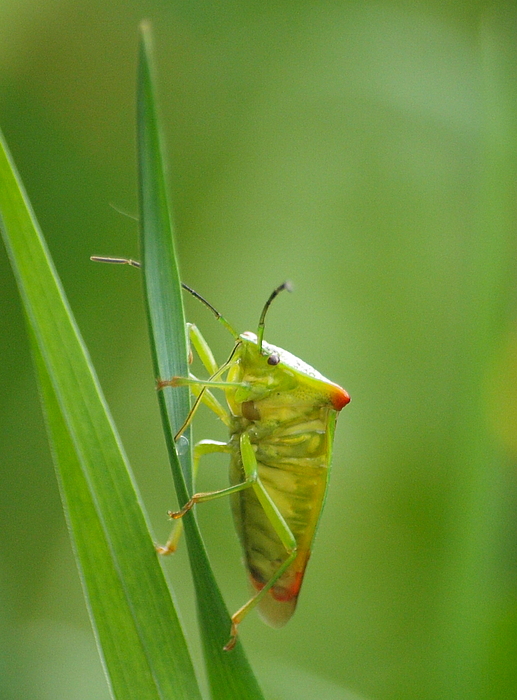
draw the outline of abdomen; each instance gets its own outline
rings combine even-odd
[[[328,434],[329,409],[321,408],[308,420],[284,422],[275,426],[264,426],[259,422],[247,428],[251,441],[255,445],[259,478],[293,534],[297,543],[297,557],[260,603],[259,608],[266,622],[274,626],[284,625],[293,614],[325,497],[330,461]],[[243,549],[246,563],[253,586],[259,591],[273,576],[289,555],[251,487],[232,496],[232,509],[236,527]],[[240,455],[236,450],[232,458],[230,473],[230,484],[241,483],[245,478]]]

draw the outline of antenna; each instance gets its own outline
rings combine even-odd
[[[182,287],[212,311],[218,321],[220,321],[224,326],[233,336],[236,340],[239,336],[239,335],[233,328],[225,318],[201,295],[193,289],[184,283],[181,283]]]
[[[239,336],[239,335],[222,315],[201,295],[193,289],[184,283],[181,283],[182,288],[187,291],[207,307],[230,333],[236,340]],[[141,268],[141,263],[132,259],[98,256],[90,256],[91,261],[109,263],[122,265],[126,264],[136,268]],[[272,299],[268,302],[270,303]]]
[[[122,264],[120,265],[126,264],[136,268],[141,268],[140,262],[131,259],[110,257],[100,256],[91,256],[90,260],[95,262],[99,262],[115,264]]]
[[[262,311],[259,321],[257,335],[257,343],[259,347],[259,351],[262,352],[262,345],[264,333],[265,324],[265,320],[266,314],[273,300],[277,297],[280,292],[284,290],[292,292],[293,288],[291,281],[286,281],[272,292],[265,305]]]

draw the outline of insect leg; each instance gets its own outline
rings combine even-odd
[[[159,379],[157,383],[157,389],[160,390],[168,386],[174,387],[183,385],[200,386],[201,390],[193,404],[187,417],[175,436],[176,441],[190,424],[203,399],[204,394],[208,386],[217,386],[221,388],[228,386],[228,383],[216,381],[232,366],[234,356],[241,343],[236,343],[227,361],[207,380],[202,381],[195,379],[180,377],[174,377],[169,380],[163,380]]]
[[[219,369],[211,350],[208,344],[195,324],[187,323],[187,327],[189,344],[194,346],[197,354],[204,366],[211,375],[215,374]],[[211,410],[228,426],[230,422],[228,412],[207,388],[203,389],[202,381],[198,380],[193,374],[189,373],[189,380],[196,380],[196,384],[190,384],[190,388],[195,397],[198,397],[203,390],[202,401]],[[191,348],[189,348],[189,358],[192,355]]]
[[[231,420],[229,412],[216,398],[210,390],[202,386],[202,381],[200,382],[195,376],[191,374],[190,379],[195,380],[196,384],[190,384],[190,389],[192,393],[197,399],[201,394],[201,400],[211,411],[215,413],[224,424],[228,427],[230,426]]]
[[[168,386],[174,387],[183,386],[213,387],[218,388],[225,389],[228,387],[239,387],[250,388],[249,383],[243,382],[238,382],[216,381],[211,378],[204,380],[192,376],[184,377],[176,376],[169,380],[159,380],[157,384],[157,389],[162,389]]]
[[[180,511],[174,512],[170,511],[169,516],[174,519],[180,519],[197,503],[205,502],[233,494],[248,488],[254,487],[258,477],[255,459],[255,469],[245,469],[245,480],[242,482],[223,489],[211,492],[203,492],[194,494],[188,502],[183,507]],[[289,529],[283,520],[275,505],[270,501],[278,516],[284,523],[286,532],[290,533]],[[233,448],[225,443],[221,443],[225,447],[219,451],[231,452]],[[248,436],[246,435],[249,450],[254,454]],[[243,436],[241,436],[241,445],[242,441]],[[202,441],[206,443],[211,441]]]
[[[247,433],[242,433],[240,440],[240,447],[243,466],[247,479],[253,477],[252,486],[258,499],[283,545],[284,545],[288,556],[268,582],[246,603],[232,616],[231,636],[229,641],[224,648],[227,652],[235,646],[238,632],[238,626],[246,616],[260,601],[276,583],[294,560],[297,553],[297,545],[296,540],[285,520],[258,477],[256,456]]]
[[[195,482],[199,466],[199,462],[202,456],[215,453],[227,453],[232,450],[227,443],[210,440],[202,440],[194,446],[193,461],[193,476]],[[162,555],[169,555],[176,551],[183,529],[182,519],[176,522],[167,543],[163,546],[157,545],[156,548],[157,552]]]
[[[191,323],[187,323],[187,328],[189,341],[194,347],[202,363],[209,373],[211,375],[215,374],[219,369],[209,345],[196,325]]]
[[[169,511],[168,515],[173,519],[181,519],[195,504],[209,501],[236,493],[242,490],[252,487],[255,479],[255,477],[251,477],[240,483],[223,489],[211,492],[202,492],[194,494],[188,502],[183,507],[180,511]]]

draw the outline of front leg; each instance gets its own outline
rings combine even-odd
[[[167,380],[158,379],[157,384],[157,389],[160,390],[166,387],[189,386],[193,387],[197,396],[184,422],[175,436],[175,440],[179,440],[178,439],[191,423],[204,397],[205,392],[209,388],[215,387],[225,389],[231,386],[241,387],[248,386],[241,383],[231,383],[220,381],[220,377],[229,369],[234,362],[234,357],[241,343],[236,343],[227,361],[207,380],[200,380],[196,378],[176,376]],[[217,409],[215,413],[220,413]]]

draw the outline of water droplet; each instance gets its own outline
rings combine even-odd
[[[186,454],[188,450],[189,446],[189,441],[185,436],[181,435],[176,441],[176,449],[178,456],[180,456]]]

